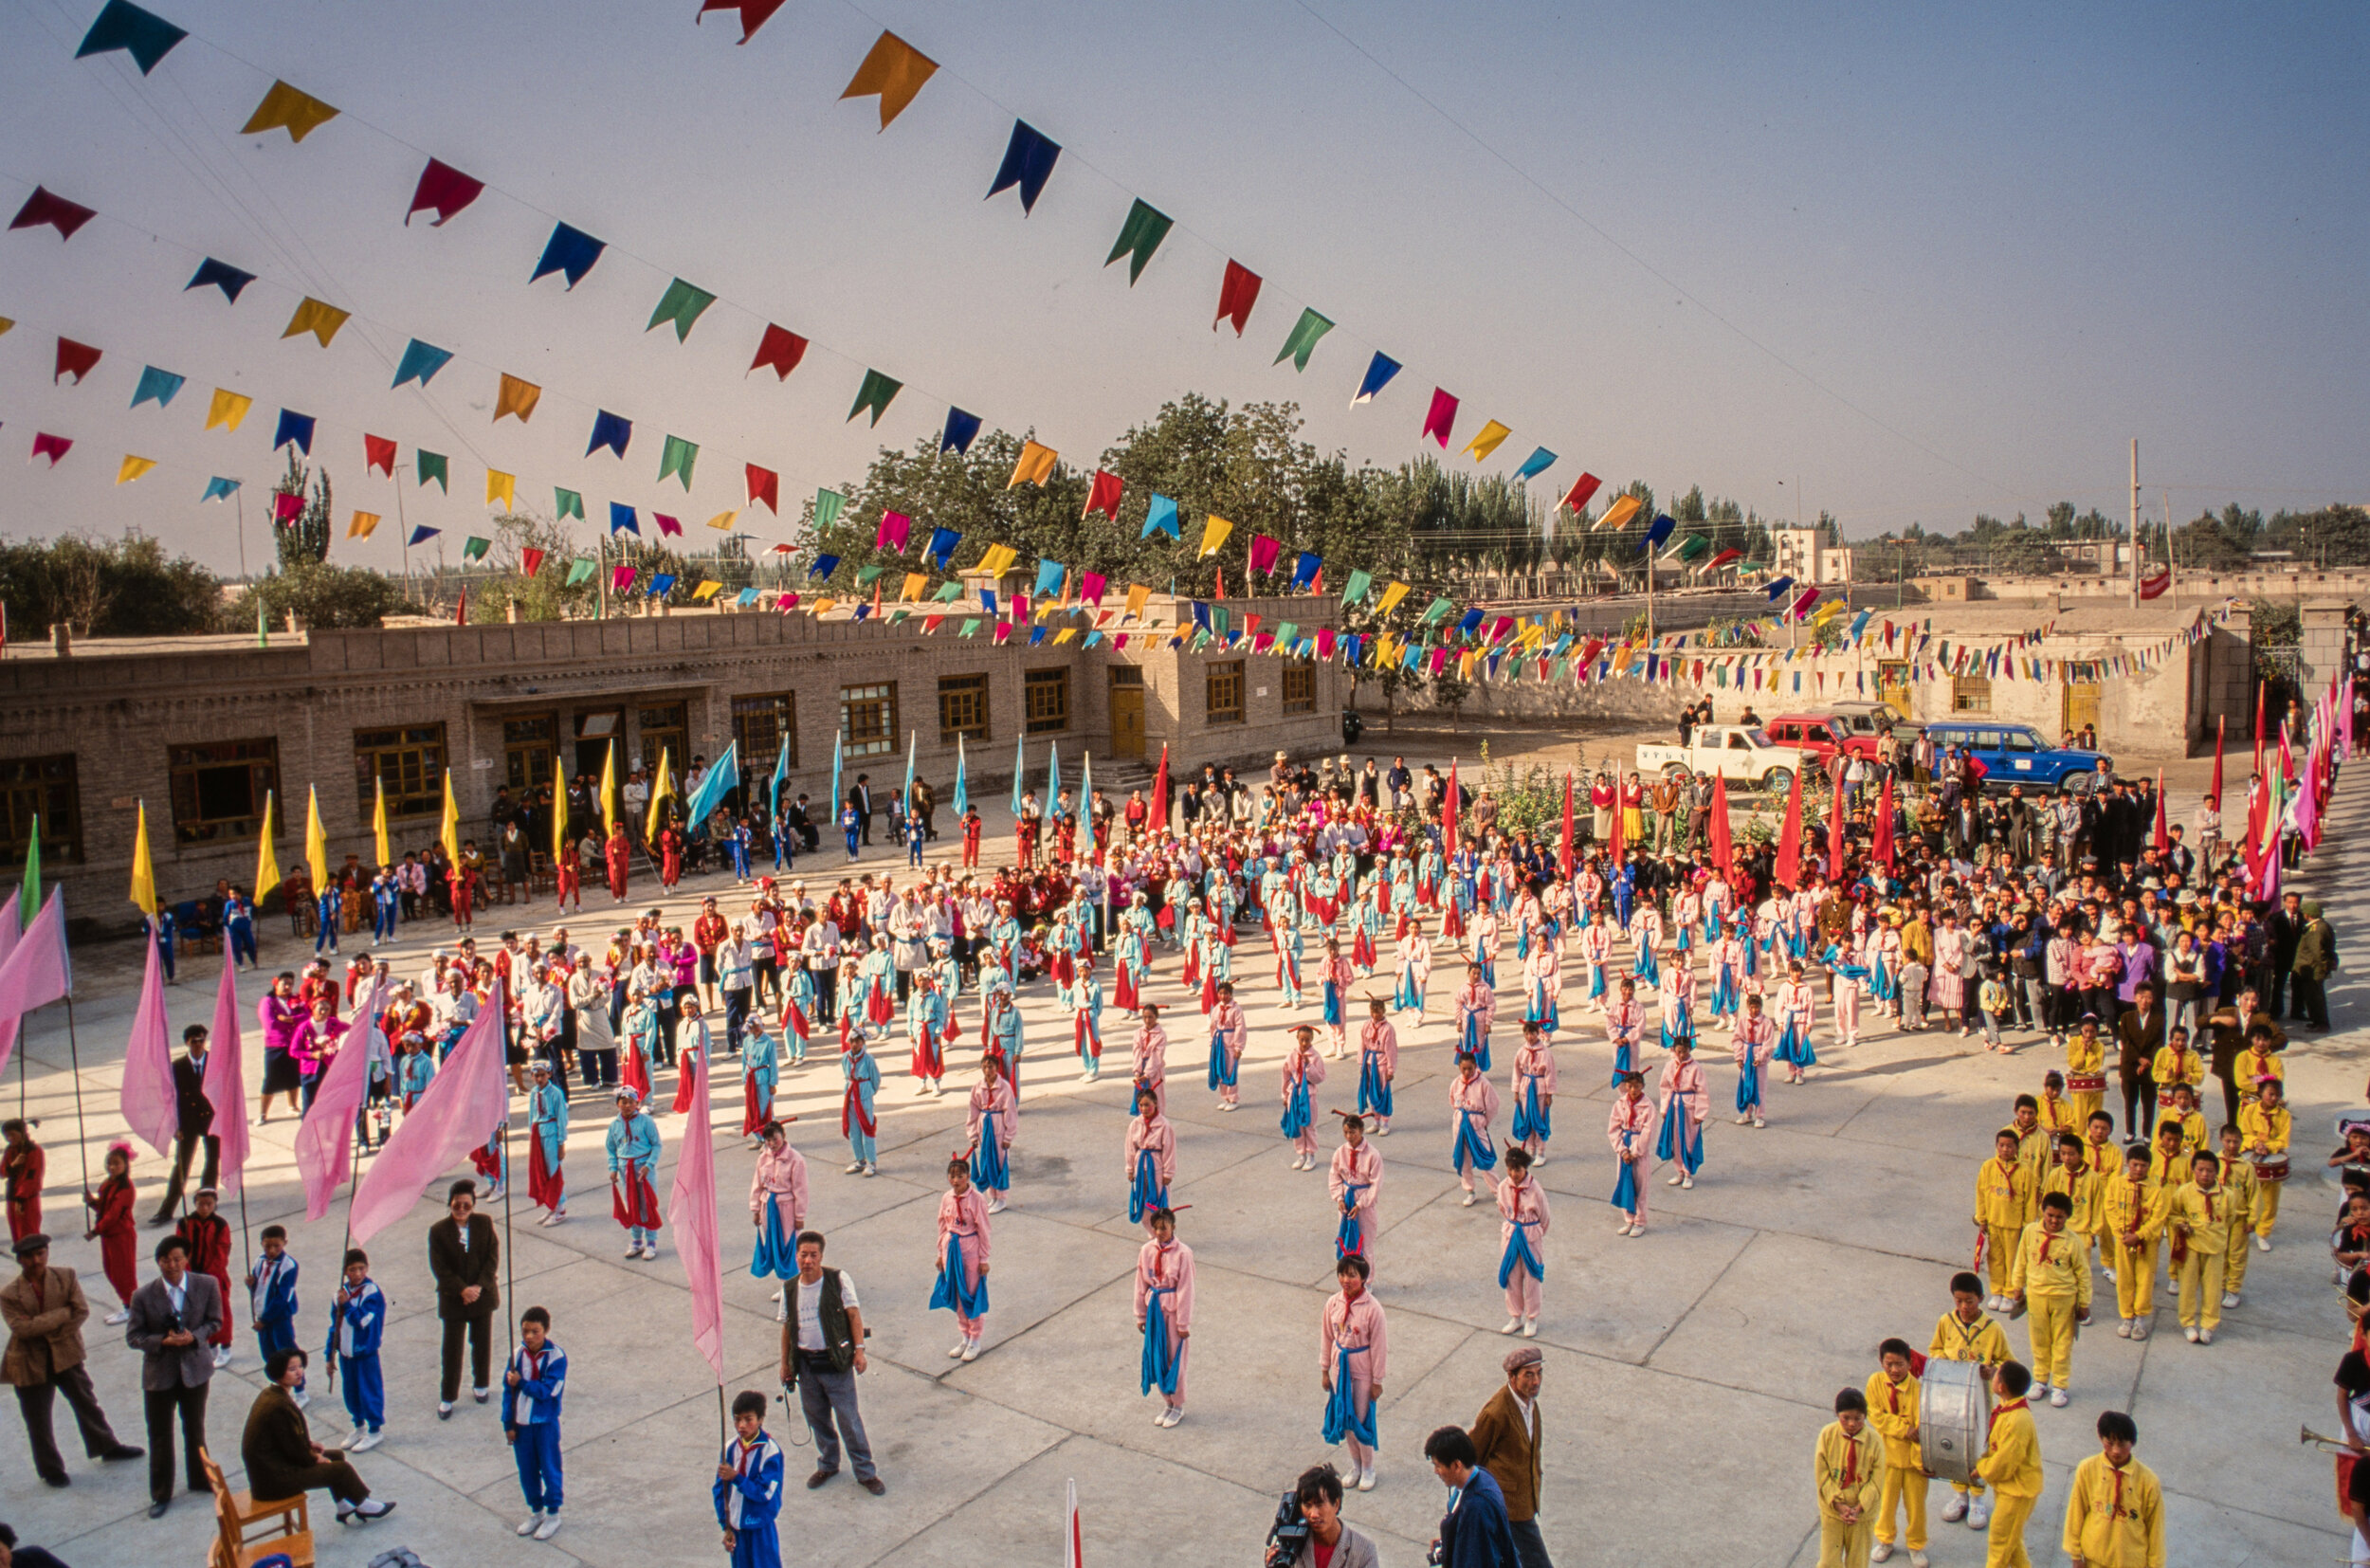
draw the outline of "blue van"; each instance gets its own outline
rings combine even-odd
[[[2031,725],[1953,719],[1926,722],[1923,729],[1939,750],[1954,746],[1970,753],[1986,767],[1985,787],[1990,793],[2005,793],[2013,784],[2025,784],[2031,793],[2089,793],[2100,787],[2103,775],[2112,775],[2113,758],[2099,752],[2053,747]]]

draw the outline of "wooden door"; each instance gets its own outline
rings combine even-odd
[[[2063,713],[2062,730],[2079,735],[2086,725],[2095,726],[2099,720],[2101,685],[2095,683],[2079,683],[2069,681],[2064,686],[2062,709]]]
[[[1890,707],[1899,719],[1907,720],[1912,717],[1909,679],[1910,665],[1905,662],[1886,662],[1879,665],[1878,699]]]
[[[1140,760],[1145,754],[1145,720],[1144,688],[1139,684],[1121,684],[1115,681],[1109,689],[1110,752],[1116,757]]]

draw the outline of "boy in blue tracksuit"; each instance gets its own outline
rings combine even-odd
[[[259,1360],[267,1364],[275,1351],[297,1347],[295,1324],[300,1308],[297,1292],[299,1265],[286,1250],[285,1229],[278,1224],[267,1226],[259,1233],[264,1255],[249,1269],[246,1282],[250,1295],[251,1317],[259,1343]],[[301,1409],[310,1402],[301,1382],[292,1397]]]
[[[564,1492],[559,1424],[567,1372],[566,1353],[549,1340],[550,1317],[545,1307],[532,1305],[520,1316],[520,1345],[513,1353],[504,1378],[501,1417],[506,1439],[512,1446],[521,1486],[531,1513],[517,1528],[517,1534],[549,1541],[558,1531]]]
[[[784,1472],[784,1456],[779,1445],[762,1430],[767,1405],[764,1394],[745,1390],[735,1396],[732,1411],[737,1437],[725,1445],[712,1490],[724,1546],[730,1551],[733,1568],[777,1568],[781,1560],[776,1526]]]
[[[335,1300],[336,1325],[332,1348],[337,1355],[345,1405],[356,1431],[345,1447],[348,1452],[365,1451],[380,1444],[385,1418],[385,1399],[379,1352],[386,1321],[387,1303],[377,1285],[369,1278],[369,1261],[364,1251],[356,1248],[344,1254],[344,1279]]]

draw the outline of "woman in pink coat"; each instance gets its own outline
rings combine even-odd
[[[994,1058],[981,1061],[981,1082],[969,1092],[966,1129],[974,1185],[987,1194],[987,1212],[992,1214],[1003,1212],[1007,1206],[1005,1194],[1010,1189],[1009,1151],[1016,1133],[1017,1106],[1011,1086]]]
[[[1649,1203],[1649,1176],[1654,1158],[1652,1151],[1656,1115],[1654,1104],[1644,1097],[1642,1074],[1632,1071],[1621,1075],[1619,1087],[1608,1117],[1608,1140],[1617,1159],[1616,1188],[1611,1202],[1623,1212],[1625,1223],[1618,1233],[1627,1236],[1641,1236],[1646,1232]]]
[[[990,1263],[990,1222],[985,1204],[970,1183],[968,1158],[958,1154],[946,1164],[949,1191],[941,1195],[937,1221],[939,1272],[929,1307],[954,1310],[962,1336],[947,1355],[966,1362],[975,1358],[990,1305],[987,1285]]]
[[[1931,1004],[1945,1014],[1956,1014],[1961,1038],[1968,1036],[1966,1007],[1967,963],[1970,947],[1967,933],[1959,925],[1957,912],[1946,908],[1942,915],[1942,924],[1933,934],[1934,958],[1928,990]]]
[[[1381,1398],[1387,1368],[1387,1331],[1383,1311],[1367,1289],[1372,1268],[1363,1257],[1354,1254],[1341,1258],[1337,1265],[1338,1292],[1327,1299],[1322,1314],[1321,1377],[1327,1398],[1322,1431],[1327,1444],[1347,1443],[1352,1470],[1346,1479],[1359,1490],[1372,1490],[1379,1477],[1375,1463],[1379,1439],[1376,1407]]]
[[[1147,1395],[1158,1385],[1164,1398],[1154,1425],[1170,1428],[1181,1421],[1185,1400],[1187,1353],[1194,1309],[1195,1267],[1192,1249],[1175,1239],[1175,1212],[1162,1207],[1150,1214],[1151,1238],[1140,1247],[1134,1280],[1134,1311],[1139,1331],[1145,1335],[1140,1392]]]
[[[1543,1237],[1550,1222],[1546,1191],[1530,1176],[1531,1157],[1517,1146],[1505,1151],[1506,1176],[1496,1184],[1495,1196],[1502,1222],[1502,1254],[1497,1277],[1504,1292],[1509,1317],[1501,1333],[1535,1338],[1541,1305],[1543,1279]]]
[[[1475,1175],[1495,1169],[1499,1158],[1488,1129],[1500,1108],[1500,1099],[1492,1082],[1480,1073],[1476,1058],[1468,1051],[1457,1055],[1458,1072],[1449,1084],[1449,1107],[1455,1123],[1451,1158],[1464,1191],[1463,1206],[1475,1204]]]

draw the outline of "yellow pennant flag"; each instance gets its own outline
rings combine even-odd
[[[663,746],[658,769],[651,787],[651,793],[646,823],[646,841],[655,844],[661,826],[665,820],[664,804],[674,793],[671,770],[671,759],[668,749]]]
[[[999,576],[1008,572],[1017,559],[1017,553],[1014,548],[1007,545],[998,544],[990,547],[974,571],[977,574],[989,576]]]
[[[0,336],[5,336],[16,323],[14,319],[0,317]]]
[[[1377,613],[1385,615],[1411,593],[1410,585],[1401,582],[1394,581],[1389,583],[1377,603]]]
[[[1124,615],[1128,618],[1139,617],[1147,604],[1151,590],[1147,585],[1133,584],[1129,587],[1124,609]]]
[[[374,845],[378,865],[383,867],[393,866],[389,820],[383,776],[374,779],[375,793],[373,819]]]
[[[451,771],[448,766],[445,773],[439,837],[450,862],[457,865],[461,848],[459,810],[453,787]]]
[[[367,539],[380,520],[380,515],[357,510],[352,516],[346,537],[350,538]]]
[[[738,508],[718,514],[707,520],[706,526],[719,531],[730,531],[738,516]]]
[[[276,80],[241,131],[242,135],[254,135],[273,129],[287,129],[293,142],[301,142],[308,134],[337,116],[340,111],[282,81]]]
[[[116,484],[120,485],[135,481],[152,470],[156,465],[154,460],[128,454],[121,461]]]
[[[714,580],[702,580],[695,590],[693,595],[695,601],[704,601],[714,596],[723,585]]]
[[[236,431],[252,404],[252,397],[218,388],[213,392],[205,427],[209,430],[219,428]]]
[[[297,307],[282,336],[283,339],[304,333],[311,333],[325,349],[350,316],[348,312],[308,296]]]
[[[556,867],[565,860],[568,847],[568,796],[564,763],[556,757],[554,763],[552,843],[551,849]]]
[[[1056,451],[1032,440],[1026,440],[1008,484],[1008,489],[1025,483],[1044,484],[1050,476],[1058,456]]]
[[[538,403],[541,388],[503,372],[501,375],[494,418],[496,422],[506,415],[515,416],[523,424],[529,421]]]
[[[1608,531],[1622,528],[1643,510],[1643,502],[1635,496],[1624,495],[1614,501],[1595,526],[1595,531]]]
[[[271,792],[267,792],[259,841],[259,851],[253,901],[259,909],[269,895],[278,890],[283,879],[276,856],[275,799]]]
[[[314,896],[319,897],[328,884],[329,871],[326,837],[319,807],[318,787],[308,788],[308,807],[305,835],[305,853]]]
[[[486,477],[485,499],[488,506],[500,501],[505,511],[515,510],[515,475],[488,469]]]
[[[937,69],[936,64],[892,33],[884,30],[841,95],[843,100],[878,94],[880,125],[884,130],[905,109]]]
[[[1196,558],[1204,558],[1215,553],[1222,546],[1234,525],[1229,520],[1212,514],[1207,517],[1205,528]]]
[[[1053,640],[1056,646],[1069,642],[1078,636],[1078,628],[1071,627],[1061,629]]]
[[[811,615],[818,618],[834,607],[837,602],[834,597],[827,596],[811,604],[810,611]]]
[[[1488,421],[1464,450],[1477,462],[1485,461],[1512,432],[1509,428],[1493,419]]]
[[[927,574],[909,573],[905,574],[900,602],[918,602],[921,599],[928,581]]]
[[[619,814],[619,793],[615,768],[617,741],[612,738],[605,755],[600,789],[601,796],[600,800],[605,836],[614,832]]]
[[[138,804],[131,872],[130,900],[152,920],[156,916],[158,906],[143,801]]]

